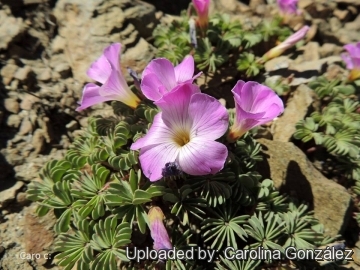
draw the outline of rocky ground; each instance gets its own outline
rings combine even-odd
[[[58,269],[53,262],[53,236],[52,227],[55,221],[52,215],[39,218],[34,214],[35,206],[26,199],[27,184],[31,181],[39,181],[38,172],[47,161],[62,157],[80,130],[87,125],[87,118],[95,114],[108,115],[112,112],[109,105],[101,104],[81,113],[75,111],[84,83],[89,81],[85,73],[90,63],[100,55],[104,47],[113,42],[123,43],[122,67],[130,67],[140,73],[156,51],[152,44],[151,33],[160,20],[169,20],[187,6],[190,1],[157,0],[144,2],[137,0],[95,0],[91,1],[75,0],[3,0],[0,4],[0,208],[0,269]],[[348,244],[355,249],[355,263],[360,263],[360,251],[357,247],[358,230],[351,218],[351,197],[345,188],[325,178],[306,158],[305,154],[293,145],[291,137],[295,129],[295,123],[304,117],[315,101],[311,90],[304,84],[325,71],[327,76],[331,78],[342,71],[340,54],[343,44],[360,41],[360,0],[299,0],[299,6],[305,11],[305,19],[312,23],[310,41],[301,49],[302,57],[294,59],[284,56],[273,59],[266,64],[266,76],[275,79],[286,72],[293,91],[287,103],[286,111],[271,128],[271,134],[262,136],[275,140],[260,139],[261,143],[265,145],[266,161],[261,165],[263,173],[272,178],[278,187],[282,186],[284,191],[310,203],[314,207],[315,215],[325,226],[327,234],[334,235],[341,233],[348,238]],[[271,16],[275,11],[274,1],[254,0],[249,1],[223,0],[213,0],[212,10],[230,13],[235,18],[245,22],[257,23],[265,16]],[[213,80],[209,87],[220,87],[226,91],[231,89],[226,80]],[[28,254],[40,254],[37,258]],[[354,269],[360,267],[353,263]]]

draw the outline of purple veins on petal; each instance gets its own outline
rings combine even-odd
[[[183,84],[173,91],[163,96],[160,100],[155,103],[162,111],[155,116],[154,121],[147,134],[135,142],[131,147],[132,150],[140,150],[139,160],[144,174],[152,181],[158,181],[163,175],[163,169],[167,163],[176,161],[184,173],[195,175],[199,175],[214,174],[222,169],[228,153],[226,148],[223,144],[214,141],[223,135],[228,128],[228,115],[227,110],[223,107],[219,101],[212,97],[198,92],[198,88],[195,85]],[[151,175],[147,174],[150,170]]]

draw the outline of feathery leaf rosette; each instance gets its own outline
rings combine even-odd
[[[169,236],[163,223],[164,214],[163,213],[160,207],[153,207],[149,210],[148,217],[151,236],[154,242],[153,248],[156,250],[167,249],[172,249],[172,245],[170,241]]]
[[[277,0],[277,2],[278,6],[282,13],[287,14],[295,14],[297,15],[301,13],[297,10],[298,0]]]
[[[86,74],[92,79],[103,84],[99,86],[93,83],[86,84],[83,90],[83,95],[79,106],[76,110],[80,111],[99,103],[112,100],[116,100],[122,102],[130,107],[135,108],[140,103],[140,99],[133,93],[127,84],[125,79],[120,69],[119,60],[121,49],[121,43],[115,43],[105,48],[103,54],[94,62],[91,65]]]
[[[343,60],[346,64],[346,68],[350,70],[351,70],[349,77],[349,80],[353,81],[360,77],[360,42],[359,42],[355,44],[348,44],[343,47],[347,52],[347,53],[340,54]]]
[[[264,124],[272,120],[284,111],[284,106],[282,101],[271,88],[252,81],[246,82],[239,80],[232,90],[235,99],[236,113],[234,123],[231,127],[228,136],[228,141],[235,141],[249,130],[256,126]]]
[[[197,13],[198,17],[198,21],[197,21],[200,28],[205,29],[206,29],[208,25],[209,15],[209,8],[210,0],[192,0],[192,2]]]
[[[141,149],[139,158],[143,172],[152,181],[158,181],[162,176],[162,170],[168,162],[177,162],[184,173],[191,175],[200,175],[215,174],[223,168],[228,153],[227,146],[215,141],[225,133],[228,128],[228,114],[225,108],[214,98],[200,92],[199,88],[195,85],[186,84],[179,87],[173,91],[163,96],[163,98],[155,103],[162,111],[155,116],[153,124],[146,135],[132,144],[131,149],[136,150]]]
[[[305,37],[310,27],[305,25],[299,30],[285,40],[275,47],[271,49],[266,53],[264,55],[262,58],[264,62],[265,62],[280,55],[286,50],[290,48],[296,44],[299,41]]]
[[[191,84],[193,80],[200,76],[201,72],[194,76],[194,60],[192,56],[188,55],[183,60],[180,64],[174,67],[172,63],[168,59],[164,58],[158,58],[151,61],[145,68],[142,74],[141,88],[142,92],[149,100],[156,101],[161,99],[163,95],[169,92],[173,91],[179,86],[187,83]]]

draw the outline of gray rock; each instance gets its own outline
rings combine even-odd
[[[264,153],[264,161],[259,164],[259,170],[263,176],[271,178],[274,182],[275,187],[279,190],[297,198],[301,201],[307,202],[314,211],[314,216],[325,226],[325,235],[335,236],[342,233],[346,226],[351,215],[352,204],[350,195],[345,188],[334,182],[326,178],[312,165],[303,152],[292,143],[272,141],[264,139],[257,140],[263,145]]]
[[[295,127],[296,123],[304,118],[313,102],[315,97],[314,91],[307,86],[302,84],[295,90],[292,97],[288,101],[284,113],[275,121],[273,139],[277,141],[286,142],[290,141],[296,129]]]

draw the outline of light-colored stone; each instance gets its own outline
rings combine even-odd
[[[5,10],[6,9],[1,9],[0,12],[0,50],[5,50],[7,49],[10,42],[15,38],[22,33],[23,29],[23,20],[20,18],[16,18],[8,14],[10,13]]]
[[[133,69],[136,67],[137,72],[138,71],[142,71],[149,62],[153,57],[155,52],[155,48],[146,41],[145,39],[141,38],[137,44],[133,47],[128,49],[122,58],[122,64],[123,74],[128,74],[126,67],[129,67]]]
[[[24,94],[22,100],[20,104],[20,108],[23,110],[31,111],[33,105],[35,102],[39,102],[40,100],[39,98],[33,95],[27,94],[28,93]]]
[[[323,65],[326,64],[331,64],[337,62],[342,62],[342,60],[340,56],[331,56],[329,57],[313,61],[305,61],[301,63],[296,63],[294,62],[290,63],[289,68],[290,70],[294,70],[300,72],[304,72],[312,70],[319,72],[321,71]]]
[[[121,0],[97,0],[84,2],[83,0],[58,0],[54,12],[59,25],[59,33],[60,39],[56,39],[52,47],[61,52],[63,47],[64,53],[63,57],[67,62],[71,68],[74,79],[81,83],[89,82],[86,72],[92,62],[96,60],[102,53],[105,47],[114,42],[121,42],[129,37],[121,33],[124,27],[132,22],[136,23],[143,20],[135,16],[130,9],[132,8],[141,10],[144,17],[151,18],[151,23],[143,26],[148,37],[155,26],[155,11],[154,7],[143,9],[150,4],[139,1]],[[151,58],[155,55],[150,51],[138,51],[137,55],[148,56]],[[139,37],[139,31],[129,31],[129,35],[134,35],[134,32]],[[126,12],[130,15],[129,19],[125,16]],[[138,64],[140,56],[136,61]],[[141,49],[145,48],[140,44]],[[123,48],[124,53],[127,48]],[[147,47],[151,48],[149,43]]]
[[[31,74],[32,70],[30,66],[24,66],[24,67],[17,69],[16,73],[14,74],[14,78],[19,80],[20,81],[24,81],[29,78],[30,74]]]
[[[26,135],[27,134],[32,133],[33,129],[34,128],[32,123],[28,117],[24,117],[21,123],[18,134],[22,135]]]
[[[46,82],[51,80],[52,75],[51,70],[52,69],[46,68],[44,69],[37,75],[37,79],[40,81]]]
[[[45,140],[44,131],[41,129],[36,129],[33,135],[32,140],[32,145],[34,148],[34,153],[37,154],[41,152],[44,149],[45,145]]]
[[[13,98],[6,98],[4,101],[4,106],[7,111],[12,113],[17,114],[19,112],[20,108],[19,104],[17,100]]]
[[[310,42],[306,44],[304,48],[304,52],[303,56],[305,61],[315,61],[320,59],[319,50],[319,43],[317,42]]]
[[[259,164],[258,170],[264,178],[270,178],[274,181],[274,185],[281,193],[285,193],[295,197],[301,202],[307,202],[314,211],[314,216],[323,224],[325,229],[324,233],[331,236],[335,236],[342,233],[346,227],[351,215],[352,204],[350,195],[344,187],[326,178],[312,165],[303,152],[292,143],[288,142],[282,142],[259,139],[258,141],[263,145],[264,153],[264,161]]]
[[[292,61],[289,57],[285,56],[281,56],[271,59],[265,63],[264,67],[267,72],[274,71],[280,69],[287,69]]]
[[[16,114],[11,114],[13,115],[10,115],[7,119],[6,123],[8,127],[18,128],[19,127],[21,122],[21,118],[20,116]]]
[[[350,12],[349,10],[345,10],[336,9],[333,13],[339,20],[344,21],[348,21],[350,17]]]
[[[320,58],[323,58],[334,55],[339,55],[343,49],[342,47],[335,45],[337,44],[329,43],[324,43],[319,49]]]
[[[275,123],[273,139],[277,141],[287,142],[291,140],[292,136],[296,130],[295,126],[297,122],[305,118],[309,108],[313,102],[315,97],[314,91],[305,85],[300,85],[294,92],[292,97],[288,101],[285,108],[283,115],[279,117]]]
[[[18,66],[13,63],[7,63],[1,70],[0,74],[1,76],[2,81],[4,85],[9,85],[15,74],[17,69],[18,69]]]
[[[4,207],[8,202],[14,199],[15,199],[16,193],[19,190],[23,187],[24,183],[24,182],[21,181],[17,181],[15,184],[10,187],[2,191],[0,191],[0,208]]]
[[[349,30],[353,30],[357,31],[360,30],[360,14],[359,14],[354,21],[346,23],[344,27],[345,29]]]
[[[67,124],[66,127],[68,131],[73,131],[79,128],[78,122],[74,120],[73,120]]]

